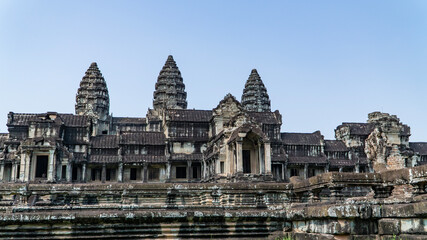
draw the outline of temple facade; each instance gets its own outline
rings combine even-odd
[[[291,177],[308,178],[328,171],[347,172],[379,172],[427,164],[427,142],[409,142],[410,128],[393,115],[378,112],[370,113],[366,123],[343,123],[335,129],[336,140],[325,140],[321,132],[305,133],[281,132],[282,116],[278,111],[272,111],[267,89],[256,69],[252,70],[244,87],[241,101],[229,93],[212,110],[187,110],[187,95],[183,78],[173,57],[169,56],[158,77],[153,97],[153,107],[142,118],[113,117],[109,112],[109,98],[107,84],[96,63],[92,63],[82,79],[76,95],[75,114],[51,112],[33,114],[9,112],[7,121],[8,133],[0,134],[0,181],[5,182],[49,182],[53,183],[90,182],[271,182],[288,182]]]

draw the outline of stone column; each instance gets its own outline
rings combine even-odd
[[[143,170],[144,174],[143,178],[143,182],[147,182],[148,180],[148,174],[147,163],[144,163],[143,166]]]
[[[202,163],[202,179],[206,179],[206,160],[203,160]]]
[[[67,164],[66,175],[66,181],[70,183],[72,182],[72,164],[70,160]],[[64,176],[61,177],[64,178]]]
[[[264,163],[264,159],[262,157],[262,153],[261,142],[258,142],[258,151],[259,167],[259,172],[260,174],[264,174],[265,172]]]
[[[281,164],[282,168],[282,180],[285,181],[285,176],[286,168],[285,163],[283,163]]]
[[[54,150],[49,150],[48,164],[48,168],[47,179],[49,182],[54,182],[55,180],[55,163],[54,154]]]
[[[339,172],[343,172],[343,167],[340,167],[339,170]]]
[[[308,173],[308,164],[306,164],[308,163],[304,164],[304,178],[307,179],[309,178]]]
[[[170,182],[171,178],[171,163],[169,162],[167,162],[166,167],[166,181],[169,182]]]
[[[265,172],[267,175],[271,175],[271,150],[270,143],[266,143],[268,142],[264,143],[264,154],[265,168]]]
[[[187,161],[187,182],[190,182],[191,180],[191,165],[192,165],[191,161]]]
[[[21,162],[24,158],[24,166],[26,166],[22,169],[21,170],[22,178],[21,178],[24,182],[28,182],[31,178],[30,173],[30,164],[31,160],[29,154],[27,153],[25,154],[23,154],[23,158],[21,156]]]
[[[118,165],[118,170],[117,181],[119,182],[123,182],[123,162],[120,162]]]
[[[3,181],[4,179],[4,162],[0,163],[0,181]]]
[[[81,178],[82,182],[86,182],[87,173],[86,172],[86,163],[84,163],[86,162],[82,163],[82,174]]]
[[[355,166],[355,172],[358,173],[360,172],[360,166],[358,161]]]
[[[106,180],[106,166],[105,162],[102,166],[101,176],[101,180],[104,184]]]
[[[329,172],[329,164],[327,164],[324,169],[325,173]]]
[[[18,164],[19,163],[14,162],[13,164],[12,162],[11,176],[11,180],[12,182],[16,182],[16,179],[18,173],[19,175],[19,172],[17,172]]]
[[[290,173],[288,171],[288,164],[286,161],[284,165],[285,165],[285,181],[289,181],[290,177]]]
[[[243,141],[239,139],[239,140],[236,141],[236,149],[237,165],[237,173],[243,173],[243,167],[242,150],[242,145]]]

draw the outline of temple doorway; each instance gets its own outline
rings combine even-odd
[[[242,151],[243,163],[243,173],[251,173],[251,167],[250,150],[244,150]]]
[[[38,178],[47,178],[47,174],[48,160],[48,156],[37,156],[36,163],[36,170],[35,177]]]

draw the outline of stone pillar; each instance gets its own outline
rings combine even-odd
[[[327,164],[324,169],[325,174],[326,173],[329,172],[329,164]]]
[[[101,177],[101,181],[104,183],[106,180],[106,165],[105,162],[102,166]]]
[[[282,168],[282,176],[281,177],[284,182],[285,180],[285,175],[286,167],[284,163],[281,164]]]
[[[72,164],[69,160],[68,164],[67,162],[66,181],[70,183],[72,182]],[[64,178],[64,176],[61,177]]]
[[[167,162],[166,167],[166,181],[169,182],[170,182],[171,178],[171,163],[169,162]]]
[[[54,154],[54,150],[49,150],[48,165],[47,180],[50,182],[54,182],[55,180],[55,163]]]
[[[18,163],[14,162],[13,164],[12,162],[11,176],[11,180],[12,182],[16,182],[17,175],[19,175],[19,172],[17,172],[18,168],[17,170],[18,166]]]
[[[4,162],[0,163],[0,181],[3,181],[4,179]]]
[[[120,162],[118,166],[118,170],[117,181],[119,182],[123,182],[123,162]]]
[[[237,140],[236,143],[236,149],[237,165],[237,173],[243,173],[243,167],[242,150],[242,145],[243,141],[241,140]]]
[[[258,151],[259,167],[259,172],[260,174],[264,174],[265,172],[264,164],[264,160],[262,156],[262,151],[261,144],[262,143],[258,142]]]
[[[355,173],[359,173],[360,171],[360,166],[358,161],[355,166]]]
[[[286,162],[285,161],[284,166],[285,171],[284,176],[285,176],[284,179],[286,181],[288,181],[290,177],[289,178],[288,167],[288,163]]]
[[[86,162],[82,163],[82,174],[81,178],[82,182],[86,182],[87,173],[86,172],[86,163],[84,163]]]
[[[343,172],[343,167],[340,167],[339,170],[339,172]]]
[[[206,179],[206,160],[203,160],[202,163],[202,179]]]
[[[264,154],[265,168],[265,172],[267,175],[271,175],[271,150],[270,143],[266,143],[268,142],[264,143]]]
[[[29,154],[24,152],[23,157],[21,157],[21,164],[23,160],[24,162],[24,166],[26,166],[22,169],[21,170],[22,181],[27,182],[31,179],[30,174],[30,164],[31,160]],[[21,166],[22,168],[22,165]]]
[[[191,161],[187,161],[187,182],[190,182],[191,180],[191,165],[192,165]]]
[[[232,152],[229,145],[227,143],[225,146],[225,151],[226,155],[225,153],[226,158],[224,162],[224,171],[225,175],[226,175],[230,174],[231,170],[232,157],[231,152]]]
[[[306,164],[308,163],[304,164],[304,178],[307,179],[309,178],[308,173],[308,164]]]
[[[147,163],[144,163],[143,166],[143,170],[144,174],[143,178],[143,182],[147,182],[148,180],[148,172]]]

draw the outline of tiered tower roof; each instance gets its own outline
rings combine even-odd
[[[181,74],[174,60],[172,55],[169,55],[165,64],[159,74],[157,82],[155,86],[153,105],[154,109],[164,108],[171,109],[187,109],[187,103],[186,99],[187,95]]]
[[[245,110],[255,112],[267,112],[271,111],[269,96],[267,93],[267,90],[260,77],[256,69],[253,69],[246,83],[244,88],[241,102]]]
[[[76,98],[75,112],[79,115],[94,115],[100,119],[104,119],[108,116],[109,112],[109,96],[107,87],[106,82],[99,69],[97,63],[93,62],[88,69],[85,74],[80,83]]]

